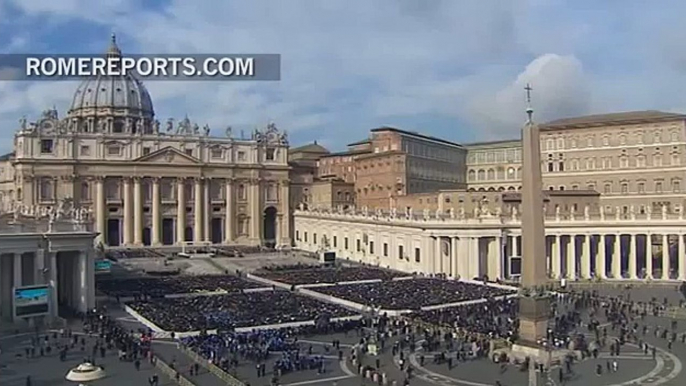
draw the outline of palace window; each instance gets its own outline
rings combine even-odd
[[[415,261],[416,263],[420,263],[421,261],[421,253],[420,248],[415,248]]]
[[[639,182],[637,185],[637,189],[639,194],[644,194],[645,192],[645,183],[643,182]]]
[[[619,137],[619,144],[622,145],[626,145],[627,140],[626,135],[622,134]]]
[[[275,160],[276,150],[273,148],[267,148],[266,151],[266,160],[269,161],[273,161]]]
[[[495,170],[493,169],[489,169],[487,172],[487,178],[490,182],[491,181],[495,180]]]
[[[662,155],[658,154],[655,154],[653,158],[653,166],[656,167],[661,167],[662,165]]]
[[[589,190],[594,191],[595,189],[595,185],[594,183],[591,183],[587,184],[587,190]]]
[[[579,170],[579,160],[577,159],[573,159],[571,162],[571,167],[573,171]]]
[[[679,136],[678,132],[671,132],[670,137],[671,141],[674,142],[678,142],[679,138]]]
[[[680,155],[677,153],[673,153],[671,156],[671,165],[673,166],[680,165]]]
[[[603,144],[603,146],[609,146],[610,144],[610,140],[609,136],[605,135],[607,136],[603,136],[602,142]]]
[[[404,259],[404,249],[402,245],[401,245],[399,246],[398,247],[398,258],[400,259]]]
[[[245,200],[247,199],[246,194],[246,189],[244,184],[240,184],[238,185],[237,196],[239,200]]]
[[[468,175],[468,180],[471,181],[475,181],[476,177],[476,172],[473,170],[469,170]]]
[[[107,154],[110,156],[117,156],[121,155],[122,149],[121,145],[115,144],[111,145],[110,144],[107,148]]]
[[[215,147],[211,149],[211,158],[216,159],[220,159],[223,157],[223,153],[222,149],[218,147]]]
[[[636,159],[637,161],[637,167],[645,167],[646,165],[646,159],[644,155],[638,155]]]
[[[53,153],[54,148],[52,139],[44,139],[42,140],[41,141],[41,154],[49,154]]]
[[[551,151],[549,150],[554,150],[554,140],[552,139],[548,139],[546,142],[546,150]]]
[[[621,185],[621,193],[624,194],[628,194],[629,188],[628,183],[624,182],[622,182]]]
[[[485,180],[486,174],[484,170],[482,169],[478,171],[478,180],[481,181]]]
[[[246,155],[244,151],[238,151],[237,153],[237,157],[238,161],[245,161],[246,159]]]
[[[636,134],[636,140],[637,144],[643,144],[644,142],[644,133],[640,132]]]
[[[594,146],[594,140],[592,136],[587,138],[587,147],[589,147],[589,148]]]
[[[663,183],[661,182],[656,182],[655,185],[655,192],[658,193],[662,193],[663,191]]]
[[[193,149],[184,149],[184,153],[187,155],[192,157],[193,155]]]
[[[91,152],[90,151],[90,147],[88,146],[81,146],[80,149],[80,155],[83,156],[90,156]]]
[[[661,141],[661,133],[660,131],[656,131],[654,134],[654,143],[660,143]]]
[[[627,156],[621,156],[620,159],[620,168],[628,168],[629,164],[629,160]]]
[[[608,183],[604,185],[604,194],[611,194],[612,192],[612,185]]]
[[[147,155],[151,153],[151,148],[149,147],[143,147],[142,151],[142,155],[144,156]]]
[[[672,183],[672,189],[674,193],[679,193],[681,192],[680,185],[680,180],[673,180]]]
[[[50,201],[54,200],[55,196],[55,185],[54,180],[50,177],[44,177],[39,180],[39,199],[42,201]]]
[[[91,200],[90,187],[89,183],[87,182],[82,182],[81,184],[80,195],[81,201],[89,201]]]
[[[388,257],[388,243],[384,243],[383,246],[383,255],[384,257]]]

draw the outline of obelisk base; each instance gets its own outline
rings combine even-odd
[[[551,299],[547,294],[537,294],[534,296],[522,296],[519,298],[520,306],[519,316],[520,314],[519,337],[518,342],[512,346],[509,357],[510,362],[521,363],[528,358],[538,364],[543,364],[549,366],[562,363],[565,357],[570,354],[575,355],[573,351],[566,349],[553,349],[547,348],[541,343],[546,342]]]

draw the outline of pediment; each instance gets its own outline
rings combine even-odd
[[[201,163],[198,159],[182,152],[172,147],[166,147],[159,150],[138,158],[133,162],[138,162],[168,164],[172,163],[179,165],[195,165]]]

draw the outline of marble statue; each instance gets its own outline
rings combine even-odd
[[[570,209],[570,213],[569,216],[571,220],[574,220],[576,212],[577,211],[573,208],[575,207],[571,207]]]
[[[518,216],[518,211],[516,206],[512,206],[511,214],[512,216],[512,220],[516,220]]]
[[[153,124],[153,129],[155,134],[159,134],[160,130],[160,122],[159,120],[155,120]]]
[[[436,209],[435,216],[438,219],[440,219],[443,213],[441,209],[439,208],[440,209]]]
[[[464,207],[460,207],[459,210],[459,217],[460,219],[464,219],[465,217],[465,211]]]
[[[27,127],[27,120],[26,116],[22,116],[19,121],[20,128],[21,130],[25,130]]]
[[[227,126],[225,130],[225,135],[227,138],[231,138],[232,136],[232,128],[231,126]]]
[[[98,130],[100,133],[104,133],[108,131],[107,130],[108,123],[106,119],[100,119],[98,122]]]
[[[620,207],[618,206],[616,206],[615,209],[615,216],[616,220],[619,220],[621,215]]]
[[[299,210],[303,211],[305,208],[304,203],[301,202],[299,205]]]
[[[666,205],[663,205],[662,208],[662,217],[663,219],[667,219],[668,210]]]
[[[449,210],[449,215],[451,219],[455,219],[455,210],[452,206]]]
[[[407,216],[409,219],[413,219],[414,215],[413,214],[413,209],[410,207],[407,211]]]
[[[196,123],[194,123],[192,127],[193,133],[193,134],[198,135],[200,132],[200,128],[198,124]]]
[[[585,205],[584,210],[584,218],[586,221],[590,220],[590,209],[589,205]]]
[[[499,206],[498,205],[495,209],[495,214],[498,218],[499,217],[502,215],[502,208]]]
[[[144,124],[143,120],[138,120],[136,123],[136,127],[138,135],[139,134],[143,134],[144,128]]]
[[[481,216],[481,211],[479,207],[478,206],[474,208],[473,213],[475,218],[480,218]]]
[[[375,214],[378,217],[382,217],[383,215],[383,213],[381,209],[379,208],[377,208]]]
[[[209,137],[211,129],[210,128],[208,124],[206,124],[203,128],[204,135],[205,137]]]
[[[425,220],[429,220],[430,216],[430,213],[429,209],[425,208],[423,211],[423,219]]]
[[[368,208],[367,206],[363,206],[362,209],[361,213],[362,211],[363,216],[367,216],[368,214]]]
[[[560,218],[561,210],[560,206],[556,206],[555,211],[555,216],[558,221]]]
[[[599,212],[601,221],[603,221],[605,218],[605,212],[604,207],[605,206],[601,205],[599,207]]]
[[[391,210],[390,214],[393,219],[397,217],[397,210],[394,206]]]
[[[173,118],[169,118],[166,123],[166,131],[167,133],[171,133],[174,129],[174,120]]]

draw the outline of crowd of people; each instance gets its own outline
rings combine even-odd
[[[405,277],[410,276],[409,274],[376,267],[362,266],[338,266],[334,267],[318,266],[303,265],[292,265],[281,268],[277,267],[271,267],[256,273],[260,276],[272,280],[293,285],[328,283],[333,283],[348,282],[370,280],[380,280],[387,281],[399,277]]]
[[[337,305],[321,302],[312,298],[298,295],[288,291],[270,290],[266,291],[220,295],[154,299],[146,301],[136,301],[127,303],[128,306],[166,331],[173,331],[180,332],[222,329],[230,330],[234,328],[279,324],[315,320],[322,317],[334,318],[355,315],[355,312],[343,308]]]
[[[420,278],[418,279],[389,281],[350,285],[340,285],[316,288],[317,292],[372,307],[390,310],[416,310],[426,306],[445,304],[506,295],[514,292],[496,287],[451,280],[445,280],[433,278]]]
[[[153,298],[164,297],[165,295],[220,291],[237,292],[245,289],[265,287],[262,285],[236,276],[226,275],[199,275],[194,276],[148,277],[139,277],[96,280],[96,286],[97,290],[109,296],[116,297],[128,297]]]

